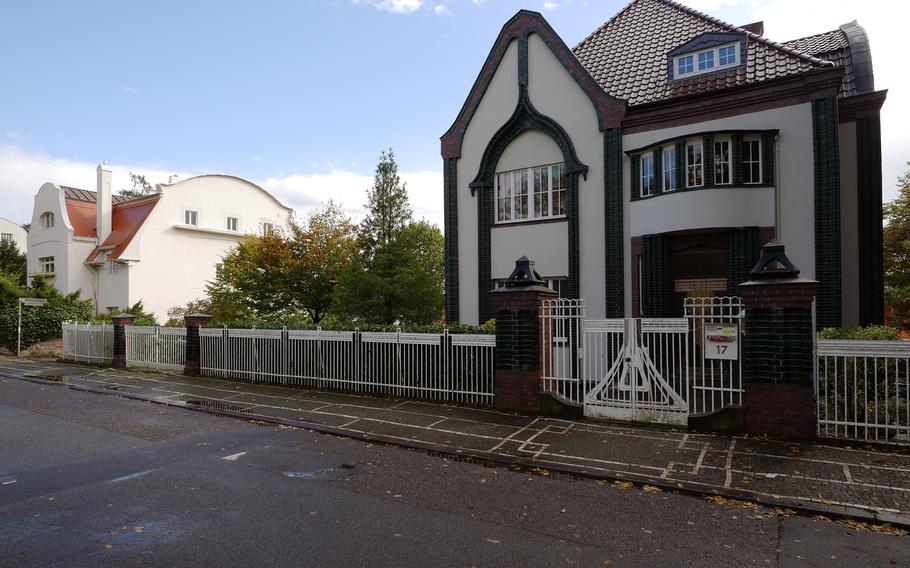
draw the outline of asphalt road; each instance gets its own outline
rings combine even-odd
[[[191,411],[9,379],[0,379],[0,566],[625,566],[910,566],[910,537],[870,531],[822,519],[787,515],[753,505],[717,503],[700,497],[479,465],[295,429],[268,427]]]

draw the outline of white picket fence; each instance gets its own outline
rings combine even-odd
[[[125,326],[126,344],[126,362],[128,367],[138,367],[177,371],[183,371],[185,362],[186,342],[186,328],[178,328],[147,326]]]
[[[263,330],[202,328],[200,332],[200,361],[202,375],[288,385],[306,386],[366,393],[484,405],[493,404],[493,357],[496,341],[493,335],[441,333],[443,334],[309,330]]]
[[[910,341],[832,340],[818,339],[817,344],[818,366],[817,375],[818,436],[865,441],[910,444]]]
[[[100,364],[111,364],[113,356],[113,325],[78,324],[74,323],[64,323],[62,327],[63,342],[61,358],[67,360]]]

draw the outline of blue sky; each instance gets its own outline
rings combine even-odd
[[[93,165],[104,159],[115,166],[115,181],[124,180],[128,170],[145,172],[155,181],[165,181],[168,173],[228,172],[261,182],[301,211],[333,196],[356,216],[380,149],[393,146],[419,214],[441,223],[441,167],[438,139],[454,119],[501,25],[520,7],[541,11],[571,47],[626,4],[617,0],[333,0],[237,2],[48,2],[3,0],[0,10],[0,62],[4,71],[0,94],[0,216],[26,223],[30,214],[31,198],[42,181],[93,187]],[[907,85],[898,72],[887,73],[881,46],[892,40],[884,3],[834,1],[732,0],[692,0],[687,3],[738,25],[765,18],[767,36],[780,41],[826,30],[857,17],[870,33],[879,89],[883,79],[894,78],[886,109],[898,107]],[[910,157],[908,138],[897,128],[886,131],[886,188]]]

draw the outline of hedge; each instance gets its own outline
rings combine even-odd
[[[85,301],[64,299],[50,303],[46,306],[36,307],[22,306],[22,347],[25,348],[43,341],[60,338],[62,334],[62,324],[67,321],[86,321],[94,314],[90,303]],[[17,345],[18,307],[16,303],[5,303],[0,306],[0,345],[14,351]]]
[[[357,329],[364,332],[391,332],[400,331],[410,333],[425,333],[442,334],[446,328],[451,333],[480,334],[494,334],[494,322],[491,320],[482,325],[478,326],[459,324],[451,324],[447,325],[437,324],[420,325],[406,324],[400,326],[336,321],[324,323],[318,328],[331,331],[351,331]],[[286,326],[290,330],[316,330],[317,326],[307,321],[294,321],[280,322],[257,320],[234,320],[236,321],[220,322],[215,327],[226,327],[234,329],[281,329]]]
[[[824,328],[818,334],[819,339],[846,340],[901,340],[900,332],[897,328],[893,328],[881,326],[870,326],[868,327],[840,328]]]

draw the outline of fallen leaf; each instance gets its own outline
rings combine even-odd
[[[658,487],[648,485],[644,485],[643,487],[643,491],[647,493],[659,493],[663,491]]]
[[[111,544],[108,544],[104,545],[105,550],[106,549],[110,549],[113,548],[113,545]]]
[[[496,544],[500,544],[502,543],[498,540],[487,538],[486,540],[491,543]]]

